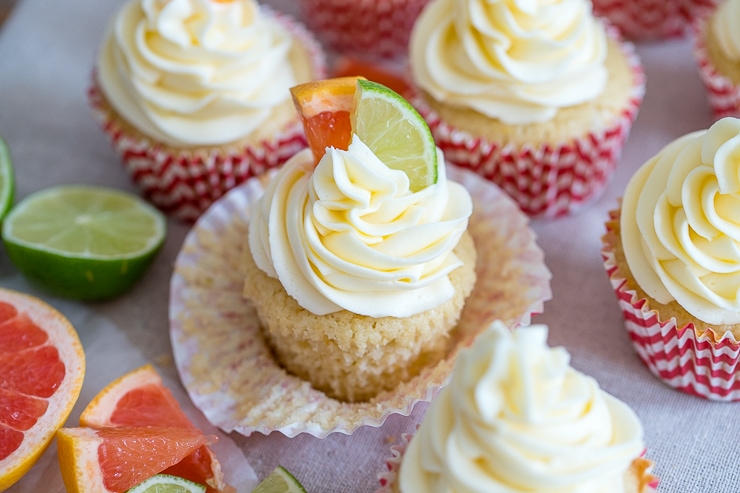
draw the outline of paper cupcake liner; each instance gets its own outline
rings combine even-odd
[[[408,52],[408,43],[413,24],[428,0],[298,0],[302,15],[306,23],[327,46],[338,53],[366,58],[397,59],[406,57]]]
[[[727,77],[718,72],[709,59],[707,50],[705,26],[711,16],[711,10],[706,12],[692,22],[691,27],[693,42],[693,54],[696,61],[701,79],[706,89],[707,98],[714,116],[717,119],[728,116],[740,117],[740,85],[734,83]]]
[[[105,105],[95,74],[88,92],[88,101],[96,121],[120,157],[125,170],[146,198],[161,210],[186,221],[193,221],[217,199],[229,190],[253,176],[257,176],[272,168],[278,167],[297,152],[307,146],[303,128],[297,119],[271,138],[258,143],[220,148],[175,150],[161,145],[122,126],[115,115]],[[287,16],[262,7],[264,13],[277,19],[297,38],[309,55],[316,78],[326,77],[326,61],[321,47],[309,31],[299,23]]]
[[[390,455],[385,462],[385,470],[378,474],[378,479],[380,486],[375,493],[394,493],[394,486],[400,469],[403,456],[413,436],[414,435],[405,433],[401,435],[401,441],[390,447]],[[656,493],[659,483],[659,479],[651,474],[653,467],[653,463],[644,458],[645,452],[643,452],[643,457],[639,458],[634,465],[636,469],[636,473],[640,475],[640,482],[641,488],[639,493]]]
[[[604,130],[591,132],[585,136],[553,145],[546,143],[540,145],[526,144],[522,145],[493,143],[453,127],[442,119],[413,87],[408,96],[411,102],[428,123],[438,146],[444,151],[446,159],[450,162],[473,171],[496,184],[513,198],[527,215],[534,217],[554,218],[578,212],[600,196],[612,176],[621,155],[622,148],[636,117],[644,95],[645,81],[641,63],[631,44],[622,42],[621,46],[629,61],[635,79],[627,106],[617,116],[613,124]]]
[[[416,402],[431,400],[445,383],[452,369],[457,351],[468,345],[493,319],[501,319],[509,326],[529,323],[533,313],[541,313],[544,301],[551,298],[550,275],[526,218],[512,201],[494,185],[469,172],[448,166],[448,177],[466,186],[473,197],[474,211],[469,224],[469,231],[475,240],[478,252],[477,283],[463,310],[458,326],[451,336],[452,348],[447,358],[391,391],[384,392],[367,402],[357,403],[340,402],[311,387],[309,383],[289,374],[276,362],[263,337],[255,310],[242,296],[243,277],[240,268],[242,248],[246,247],[251,205],[260,197],[272,173],[251,179],[229,192],[202,215],[190,231],[176,260],[170,291],[170,335],[176,364],[185,387],[194,403],[214,425],[226,431],[242,434],[280,432],[290,437],[304,432],[320,438],[335,432],[350,434],[362,425],[380,426],[390,414],[409,415]]]
[[[603,263],[623,314],[626,328],[636,352],[652,373],[669,386],[690,394],[716,401],[740,401],[740,345],[729,331],[717,339],[709,330],[698,336],[692,323],[678,327],[675,316],[663,321],[656,309],[651,309],[647,299],[640,298],[634,290],[627,288],[626,281],[619,273],[612,246],[605,242],[602,252]],[[616,212],[611,212],[612,219],[616,219]]]
[[[593,0],[593,10],[596,15],[606,18],[627,38],[635,40],[660,39],[674,38],[683,36],[696,12],[704,8],[712,7],[716,0]]]

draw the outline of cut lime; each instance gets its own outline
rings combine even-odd
[[[2,227],[2,237],[10,260],[31,281],[59,296],[83,300],[98,300],[114,297],[129,289],[147,268],[164,242],[166,234],[166,219],[162,213],[138,197],[129,193],[106,188],[89,186],[59,186],[46,189],[30,195],[17,204],[6,217]]]
[[[207,487],[179,477],[166,474],[158,474],[143,481],[125,493],[204,493]]]
[[[282,466],[277,466],[251,493],[306,493],[306,491],[297,479],[286,469]]]
[[[438,181],[436,145],[428,125],[418,112],[400,95],[388,88],[375,82],[359,79],[357,83],[357,89],[355,93],[354,110],[351,115],[352,130],[388,167],[404,171],[409,178],[411,191],[418,191]]]
[[[12,161],[8,147],[5,141],[0,136],[0,223],[8,213],[13,203],[15,191],[14,171]]]

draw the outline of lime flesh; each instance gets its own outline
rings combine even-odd
[[[147,268],[162,245],[166,236],[166,219],[162,213],[136,196],[129,193],[107,188],[90,186],[60,186],[46,189],[28,196],[14,207],[5,219],[2,228],[2,236],[9,258],[29,280],[56,295],[81,300],[99,300],[114,297],[129,289]]]
[[[204,493],[207,487],[179,477],[164,474],[158,474],[145,480],[127,491],[126,493]]]
[[[15,192],[14,169],[7,143],[0,137],[0,224],[12,206]]]
[[[297,479],[286,469],[282,466],[277,466],[251,493],[306,493],[306,491]]]
[[[438,177],[436,145],[428,125],[423,118],[401,95],[378,83],[366,80],[358,80],[354,103],[354,110],[351,115],[353,132],[390,168],[404,171],[410,179],[410,190],[414,192],[436,183]]]

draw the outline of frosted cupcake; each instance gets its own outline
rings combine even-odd
[[[97,119],[124,163],[133,180],[155,205],[182,218],[193,219],[226,191],[248,178],[280,164],[306,145],[302,130],[293,110],[288,90],[292,85],[324,76],[324,58],[319,46],[306,30],[287,17],[262,8],[253,0],[167,0],[129,0],[112,20],[100,48],[89,98]]]
[[[679,37],[685,34],[690,23],[702,9],[710,7],[714,4],[715,0],[592,0],[594,12],[598,15],[606,18],[628,38],[645,40],[650,39],[656,40]]]
[[[733,0],[725,0],[718,4],[717,8],[708,10],[694,21],[692,25],[694,37],[693,52],[699,68],[699,73],[706,88],[709,104],[716,119],[728,116],[740,116],[740,42],[735,34],[740,18],[740,2]]]
[[[626,327],[638,353],[654,374],[671,386],[690,393],[717,400],[737,400],[740,396],[740,369],[738,363],[740,332],[740,179],[737,156],[740,151],[740,119],[725,118],[712,125],[708,130],[691,133],[670,143],[638,170],[627,185],[619,210],[612,212],[603,241],[605,265],[625,318]]]
[[[609,35],[603,24],[592,15],[589,0],[545,2],[497,2],[446,0],[431,0],[414,25],[410,46],[411,77],[418,93],[412,101],[428,121],[438,144],[452,163],[474,170],[498,185],[513,197],[527,215],[552,217],[576,211],[599,196],[612,174],[642,99],[644,82],[640,63],[630,46]]]
[[[409,180],[404,172],[388,168],[356,135],[347,151],[329,148],[313,171],[314,157],[308,148],[289,160],[268,186],[255,211],[249,230],[249,246],[244,254],[246,274],[244,295],[255,304],[267,339],[281,365],[336,400],[365,401],[383,390],[392,389],[443,358],[449,349],[450,334],[475,283],[476,250],[466,229],[472,210],[471,196],[461,185],[447,180],[444,164],[439,167],[437,183],[413,193],[409,189]],[[440,150],[438,163],[445,163]]]
[[[596,381],[569,366],[569,354],[562,348],[549,348],[546,343],[548,328],[543,325],[533,325],[510,331],[500,322],[494,322],[487,330],[479,335],[474,344],[459,355],[450,382],[431,404],[417,433],[407,443],[393,448],[394,455],[388,462],[389,471],[380,475],[382,492],[460,491],[475,492],[578,492],[651,493],[656,491],[658,481],[650,473],[653,463],[643,458],[643,428],[636,414],[624,403],[600,389]]]

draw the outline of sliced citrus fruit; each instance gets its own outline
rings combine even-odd
[[[108,188],[88,186],[59,186],[46,189],[28,196],[14,207],[3,222],[2,234],[8,256],[18,269],[32,281],[56,295],[83,300],[99,300],[119,295],[131,287],[147,268],[162,245],[166,235],[166,220],[162,213],[133,194]]]
[[[195,428],[189,420],[168,388],[164,385],[160,376],[152,365],[145,365],[116,379],[99,392],[83,411],[80,417],[81,426],[94,428],[126,426],[158,426]],[[203,445],[163,472],[181,477],[197,483],[207,485],[209,493],[226,489],[220,464],[215,455],[207,445]]]
[[[85,357],[78,335],[67,319],[51,306],[36,298],[0,288],[0,491],[4,491],[30,469],[54,437],[55,432],[64,424],[78,397],[83,383],[85,370]]]
[[[282,466],[277,466],[251,493],[306,493],[305,489],[295,477],[286,469]]]
[[[207,438],[198,430],[193,427],[143,427],[75,428],[62,428],[57,431],[57,445],[60,468],[66,489],[71,493],[92,493],[123,492],[175,464],[207,442]]]
[[[333,73],[335,77],[343,77],[360,76],[386,86],[399,94],[406,94],[409,90],[409,84],[399,73],[381,64],[350,56],[344,56],[335,61]]]
[[[15,191],[15,182],[13,165],[10,153],[6,142],[0,137],[0,223],[12,207]]]
[[[204,493],[206,490],[205,486],[183,479],[179,477],[165,474],[158,474],[145,480],[127,491],[126,493]]]
[[[390,168],[404,171],[409,178],[411,191],[417,191],[436,183],[438,175],[437,150],[432,134],[425,120],[402,96],[384,85],[358,77],[346,77],[311,82],[291,88],[295,105],[301,117],[310,147],[318,163],[328,146],[346,150],[355,134]]]

